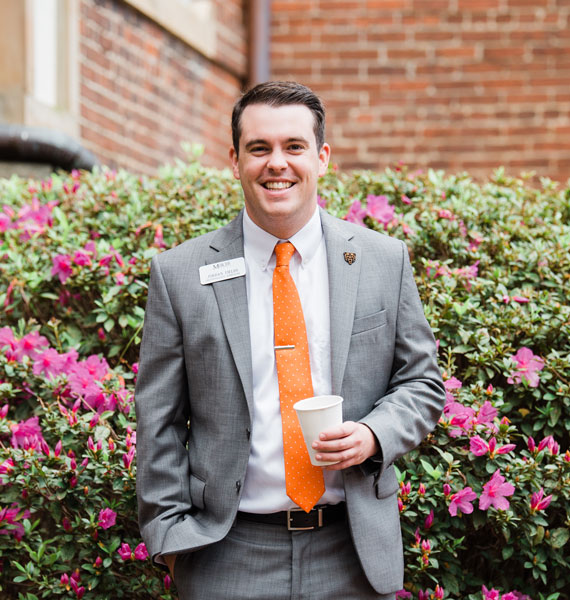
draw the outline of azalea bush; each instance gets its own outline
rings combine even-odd
[[[495,600],[570,598],[570,302],[570,190],[544,179],[538,185],[497,172],[484,184],[473,183],[467,175],[412,172],[401,166],[378,173],[339,174],[332,168],[319,186],[319,203],[336,216],[402,239],[408,246],[426,315],[434,331],[447,392],[447,405],[436,429],[419,448],[397,463],[400,486],[399,502],[406,558],[405,586],[399,598]],[[242,207],[241,189],[229,172],[209,169],[194,161],[166,167],[154,179],[106,170],[55,175],[44,181],[0,180],[0,304],[3,308],[0,337],[0,598],[174,598],[170,577],[151,564],[135,518],[136,427],[133,394],[151,256],[158,252],[227,223]]]

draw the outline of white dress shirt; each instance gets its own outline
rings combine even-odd
[[[243,221],[244,249],[253,374],[253,404],[251,450],[239,510],[254,513],[270,513],[288,509],[297,506],[286,495],[282,431],[278,382],[274,350],[272,277],[276,262],[274,247],[280,240],[257,226],[245,211]],[[331,394],[330,314],[329,303],[329,288],[326,249],[318,207],[309,222],[289,240],[297,249],[290,262],[290,272],[298,290],[306,324],[314,395]],[[345,499],[340,472],[324,471],[326,490],[318,504],[334,504]]]

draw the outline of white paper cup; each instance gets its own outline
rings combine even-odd
[[[303,435],[310,458],[311,463],[316,466],[323,466],[335,464],[340,461],[333,462],[327,461],[319,461],[315,459],[315,451],[312,447],[312,443],[318,439],[320,433],[330,428],[342,424],[342,407],[343,397],[332,395],[322,395],[301,400],[293,405],[300,423]]]

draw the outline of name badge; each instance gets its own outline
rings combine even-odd
[[[203,266],[199,268],[200,280],[201,285],[207,285],[212,283],[237,277],[244,276],[246,272],[245,265],[245,261],[243,257],[233,259]]]

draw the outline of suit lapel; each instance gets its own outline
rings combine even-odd
[[[247,298],[247,290],[244,276],[217,282],[212,284],[218,305],[223,325],[232,354],[245,394],[251,418],[253,405],[252,363]],[[242,212],[229,225],[217,231],[214,236],[210,245],[211,251],[204,263],[208,264],[219,262],[244,256],[243,241]]]
[[[331,349],[332,381],[332,394],[341,394],[342,383],[351,339],[360,272],[361,258],[361,248],[352,242],[353,234],[342,230],[338,225],[335,219],[326,212],[321,211],[322,226],[326,244],[329,280],[329,289]],[[356,259],[351,265],[345,258],[345,253],[352,253],[356,255]]]

